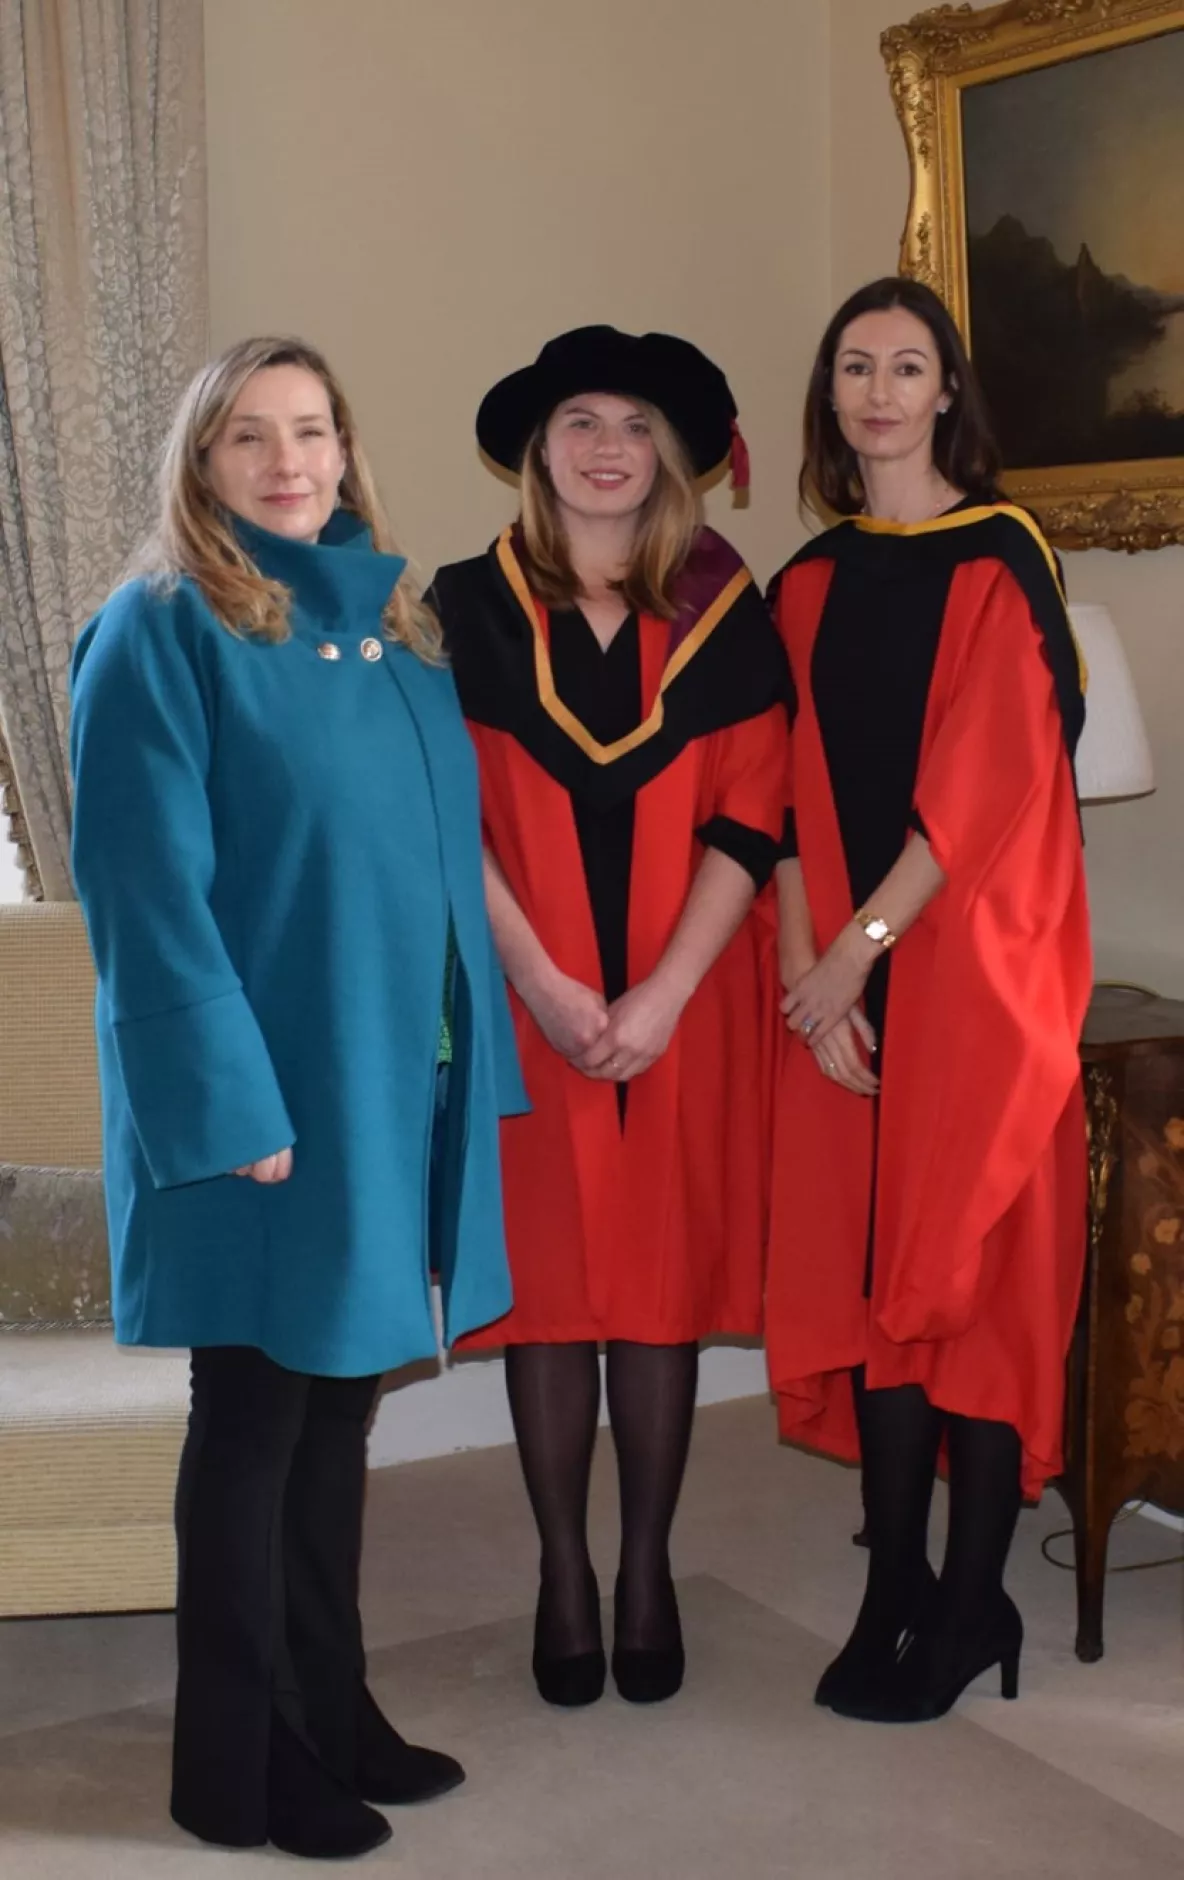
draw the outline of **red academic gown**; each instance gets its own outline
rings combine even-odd
[[[785,656],[751,577],[727,542],[703,529],[682,578],[678,618],[638,620],[641,721],[612,743],[599,743],[559,695],[551,662],[549,613],[529,592],[510,530],[482,558],[441,570],[433,587],[480,766],[486,839],[542,944],[565,974],[603,991],[601,952],[577,826],[578,804],[634,804],[627,912],[627,984],[649,976],[671,939],[707,845],[719,846],[761,880],[771,871],[782,826],[788,744]],[[750,916],[691,998],[664,1057],[628,1085],[623,1116],[616,1085],[584,1077],[550,1046],[520,999],[511,995],[531,1113],[502,1134],[504,1196],[515,1305],[508,1315],[468,1341],[474,1345],[616,1339],[671,1343],[761,1329],[768,1101],[758,1074],[767,989],[758,970],[758,924]]]
[[[933,523],[907,529],[856,520],[839,525],[805,549],[777,581],[775,610],[798,690],[792,769],[797,842],[820,953],[851,918],[856,902],[814,690],[832,585],[850,555],[879,554],[869,601],[888,595],[906,630],[936,605],[934,662],[921,712],[911,824],[925,833],[948,882],[892,953],[886,1002],[881,1097],[873,1104],[825,1080],[802,1043],[780,1030],[777,1048],[767,1323],[770,1371],[784,1436],[848,1459],[858,1454],[850,1369],[864,1364],[869,1388],[919,1382],[936,1406],[962,1415],[1008,1421],[1020,1430],[1029,1493],[1060,1471],[1064,1364],[1080,1288],[1085,1246],[1086,1144],[1077,1048],[1092,981],[1081,833],[1070,757],[1082,722],[1082,682],[1054,559],[1030,518],[1010,506],[962,507]]]

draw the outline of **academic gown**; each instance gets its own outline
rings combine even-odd
[[[528,590],[513,531],[506,532],[485,556],[441,570],[434,585],[465,713],[478,752],[486,840],[542,944],[561,970],[611,998],[649,976],[672,938],[706,847],[719,847],[763,883],[771,871],[781,830],[788,743],[785,657],[752,579],[728,543],[703,529],[682,578],[677,619],[631,618],[604,654],[578,614],[551,615]],[[757,927],[751,915],[692,996],[664,1057],[625,1087],[587,1078],[553,1050],[520,999],[510,997],[532,1114],[502,1127],[503,1173],[515,1308],[470,1344],[622,1339],[663,1344],[758,1331],[761,1319],[767,1112],[758,1073],[762,1016]]]
[[[770,593],[798,693],[792,766],[792,824],[820,954],[885,876],[915,830],[925,834],[948,882],[869,979],[865,1007],[880,1036],[880,1098],[864,1100],[823,1078],[806,1047],[780,1027],[776,1045],[767,1331],[770,1372],[784,1436],[849,1459],[858,1453],[850,1370],[864,1364],[869,1388],[917,1382],[943,1410],[1013,1423],[1023,1439],[1025,1486],[1032,1492],[1061,1468],[1063,1366],[1080,1288],[1085,1246],[1086,1144],[1077,1047],[1091,986],[1089,926],[1072,756],[1083,720],[1083,681],[1053,554],[1024,511],[965,502],[932,523],[905,527],[853,518],[814,540],[779,575]]]

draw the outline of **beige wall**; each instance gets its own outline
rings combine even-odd
[[[1129,977],[1181,998],[1184,992],[1184,547],[1130,557],[1095,551],[1064,558],[1071,599],[1106,603],[1122,634],[1152,742],[1158,787],[1146,800],[1086,810],[1087,848],[1099,976]],[[878,51],[879,33],[917,9],[893,0],[831,0],[834,33],[831,142],[832,191],[831,206],[832,284],[836,298],[875,275],[895,270],[908,193],[908,163]]]
[[[907,164],[878,51],[878,33],[912,9],[877,0],[489,0],[206,0],[214,344],[256,329],[298,329],[323,344],[347,378],[398,526],[423,567],[480,549],[510,513],[510,493],[479,466],[471,435],[476,402],[493,378],[528,359],[549,334],[586,320],[671,328],[697,340],[724,363],[738,395],[756,472],[751,508],[734,512],[718,490],[710,510],[764,577],[801,538],[792,498],[800,392],[813,344],[834,298],[895,265],[907,197]],[[1150,800],[1086,813],[1100,971],[1137,977],[1184,997],[1184,548],[1131,558],[1095,553],[1067,558],[1072,597],[1108,603],[1127,644],[1153,742],[1160,788]]]
[[[480,551],[512,512],[512,494],[479,465],[471,432],[478,399],[497,376],[528,361],[550,334],[590,321],[675,330],[695,340],[726,365],[755,463],[752,507],[734,513],[723,490],[712,494],[711,514],[765,576],[801,539],[792,499],[799,386],[829,292],[827,7],[816,0],[433,0],[206,0],[213,341],[218,346],[251,330],[298,329],[322,344],[347,379],[398,526],[421,565]]]

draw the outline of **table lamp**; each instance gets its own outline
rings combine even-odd
[[[1155,788],[1151,752],[1128,663],[1114,621],[1105,605],[1076,603],[1069,606],[1069,616],[1089,673],[1085,726],[1076,754],[1076,774],[1080,798],[1084,803],[1112,801],[1146,795]]]

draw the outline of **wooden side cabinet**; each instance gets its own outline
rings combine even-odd
[[[1127,987],[1099,987],[1094,995],[1081,1049],[1090,1131],[1090,1213],[1086,1277],[1068,1368],[1065,1472],[1059,1484],[1074,1522],[1078,1601],[1077,1657],[1095,1663],[1103,1654],[1103,1604],[1109,1532],[1123,1504],[1140,1499],[1184,1515],[1184,1004]]]

